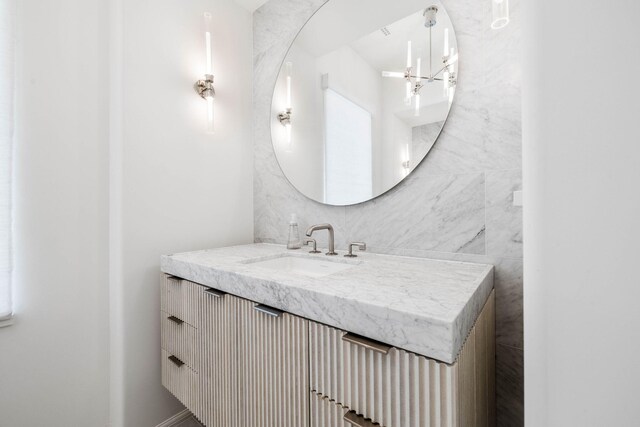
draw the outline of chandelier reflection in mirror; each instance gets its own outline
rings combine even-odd
[[[443,55],[441,59],[440,68],[434,72],[433,43],[433,28],[438,24],[437,19],[438,7],[433,5],[426,8],[423,13],[425,19],[424,25],[428,30],[428,44],[429,50],[428,65],[429,69],[427,75],[422,75],[422,59],[419,55],[416,60],[416,66],[414,71],[412,60],[412,41],[407,41],[407,63],[405,72],[382,71],[383,77],[398,78],[402,78],[406,80],[405,104],[410,105],[414,101],[415,111],[415,116],[420,116],[421,100],[421,90],[427,84],[437,82],[442,82],[445,96],[452,102],[454,91],[453,89],[457,82],[456,78],[455,65],[458,59],[457,55],[454,48],[449,46],[449,28],[444,28],[444,40]]]

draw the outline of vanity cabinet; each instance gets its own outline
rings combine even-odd
[[[170,391],[208,427],[371,427],[490,427],[495,425],[495,366],[494,293],[490,296],[469,334],[455,363],[448,364],[390,346],[238,297],[165,274],[161,280],[162,383]]]
[[[309,427],[309,409],[308,320],[219,291],[165,274],[161,280],[161,304],[162,384],[184,404],[206,427]]]

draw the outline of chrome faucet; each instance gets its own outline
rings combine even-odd
[[[329,236],[329,240],[328,242],[329,246],[328,251],[325,255],[337,255],[334,249],[334,231],[333,227],[329,224],[318,224],[312,226],[307,229],[306,234],[307,237],[311,237],[314,232],[320,230],[328,230]]]

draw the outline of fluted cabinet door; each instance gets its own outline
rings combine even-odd
[[[361,416],[365,419],[385,427],[493,427],[495,423],[495,360],[495,314],[494,303],[495,297],[492,293],[454,364],[448,364],[351,334],[322,324],[310,322],[310,386],[312,391]],[[326,426],[320,425],[316,427],[333,427],[333,421]]]
[[[200,387],[201,392],[197,407],[191,409],[200,421],[208,427],[240,427],[239,415],[240,411],[239,402],[239,370],[237,340],[237,318],[240,299],[231,295],[222,293],[202,287],[198,300],[199,308],[199,328],[198,351]]]
[[[161,349],[162,384],[186,406],[191,409],[194,413],[198,413],[201,393],[197,354],[197,350],[199,343],[198,318],[198,305],[199,297],[202,287],[194,283],[172,276],[163,274],[161,278]]]
[[[239,345],[241,369],[242,393],[242,427],[309,427],[308,337],[308,321],[296,316],[259,306],[249,301],[241,300],[238,306],[239,314]]]
[[[202,286],[192,282],[164,273],[161,277],[161,311],[165,312],[178,318],[196,328],[198,327],[198,322],[197,317],[198,313],[197,306],[198,299]]]

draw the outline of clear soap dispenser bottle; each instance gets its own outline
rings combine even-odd
[[[297,220],[297,216],[294,214],[292,214],[290,219],[289,228],[289,234],[287,246],[287,249],[300,249],[302,246],[302,242],[300,238]]]

